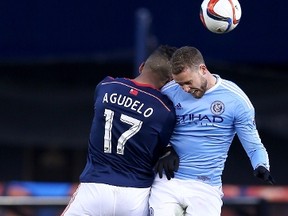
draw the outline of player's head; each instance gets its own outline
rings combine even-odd
[[[140,67],[141,74],[149,77],[154,84],[156,88],[160,88],[172,79],[172,70],[170,60],[173,54],[176,50],[178,48],[165,45],[161,45],[154,51]]]
[[[196,98],[201,98],[205,92],[208,88],[207,73],[209,73],[206,67],[205,62],[202,55],[200,51],[194,47],[185,46],[178,49],[173,55],[171,59],[172,73],[173,79],[181,86],[183,90],[191,94]]]

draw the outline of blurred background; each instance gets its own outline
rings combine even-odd
[[[162,43],[178,47],[186,45],[197,47],[204,56],[209,70],[235,82],[245,91],[253,103],[256,111],[256,121],[261,138],[269,153],[272,173],[281,192],[288,183],[288,173],[286,167],[288,163],[287,129],[288,125],[287,101],[288,85],[288,32],[286,23],[288,2],[282,0],[268,1],[239,1],[242,8],[242,17],[239,25],[230,33],[219,35],[210,32],[203,27],[199,17],[201,1],[184,0],[180,1],[162,0],[155,1],[147,0],[130,1],[126,0],[86,1],[68,0],[30,1],[11,0],[0,2],[0,163],[0,180],[3,184],[3,194],[7,193],[5,186],[12,181],[22,181],[58,183],[77,183],[80,174],[85,165],[87,144],[93,113],[93,100],[94,88],[101,79],[108,75],[116,77],[133,77],[137,75],[139,65],[149,52]],[[236,137],[230,149],[223,177],[223,184],[228,185],[235,185],[242,188],[266,185],[253,177],[252,167],[239,141]],[[257,213],[239,213],[233,211],[224,215],[257,215]],[[280,208],[283,215],[288,215],[286,208]]]

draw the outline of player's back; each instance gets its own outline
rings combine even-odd
[[[159,91],[147,85],[141,85],[125,78],[115,78],[107,77],[98,85],[95,92],[94,115],[90,136],[87,163],[85,168],[80,177],[81,182],[97,182],[120,186],[139,187],[149,187],[152,183],[154,178],[153,167],[159,156],[160,150],[167,145],[175,123],[175,113],[173,105],[171,101]]]

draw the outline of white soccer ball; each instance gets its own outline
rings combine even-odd
[[[204,0],[201,5],[200,12],[200,18],[204,26],[210,31],[214,33],[223,34],[232,31],[239,24],[242,13],[240,3],[236,0]]]

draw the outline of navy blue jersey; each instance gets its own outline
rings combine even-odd
[[[104,183],[112,185],[130,187],[151,187],[154,177],[153,167],[158,159],[161,151],[168,143],[174,128],[176,119],[173,103],[164,95],[160,91],[155,89],[148,85],[142,85],[131,80],[123,78],[118,78],[106,77],[103,81],[98,84],[95,91],[94,114],[89,141],[87,161],[85,168],[80,177],[80,182],[89,182]]]

